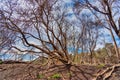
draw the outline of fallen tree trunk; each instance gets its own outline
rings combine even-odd
[[[99,72],[95,78],[92,80],[107,80],[111,77],[113,72],[115,72],[115,69],[119,67],[120,67],[120,64],[116,64],[114,65],[110,67],[109,67],[101,72]]]

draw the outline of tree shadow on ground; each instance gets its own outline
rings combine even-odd
[[[49,67],[49,69],[47,71],[46,70],[44,74],[47,74],[47,76],[50,76],[56,73],[58,73],[62,74],[62,77],[64,77],[65,80],[92,80],[92,79],[94,76],[95,71],[96,73],[95,69],[96,71],[95,67],[91,66],[81,65],[83,66],[79,65],[81,66],[72,65],[69,67],[65,65],[56,65]],[[62,80],[64,79],[60,79]]]
[[[57,80],[59,79],[49,79],[47,78],[52,78],[50,77],[56,74],[60,74],[61,76],[61,78],[59,80],[92,80],[92,79],[94,75],[92,74],[95,74],[97,69],[93,66],[83,65],[70,65],[68,66],[67,64],[67,66],[63,64],[59,65],[51,65],[48,67],[47,65],[45,66],[31,64],[27,65],[29,64],[20,64],[22,63],[18,64],[18,62],[16,65],[16,62],[13,66],[13,64],[4,64],[0,65],[2,69],[3,67],[5,70],[0,72],[1,76],[3,75],[4,74],[3,78],[1,77],[1,80],[3,80],[4,76],[6,80],[14,79],[16,80],[20,79],[18,80]],[[41,75],[45,78],[41,79],[38,79],[37,77],[38,75]]]

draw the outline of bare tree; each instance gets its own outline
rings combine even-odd
[[[5,50],[3,51],[7,50],[6,51],[10,49],[13,43],[14,45],[15,43],[16,36],[15,32],[10,31],[10,30],[5,28],[6,24],[4,24],[4,15],[2,11],[0,11],[0,51]]]
[[[22,52],[28,52],[39,53],[43,53],[50,57],[58,60],[65,64],[71,64],[72,62],[71,58],[70,57],[68,49],[69,45],[70,36],[72,35],[71,30],[72,24],[69,23],[66,18],[66,11],[61,5],[61,0],[60,1],[56,0],[31,0],[26,1],[24,0],[20,1],[16,1],[14,0],[9,2],[6,0],[5,6],[8,8],[1,10],[4,14],[4,20],[5,18],[4,24],[6,24],[5,28],[17,33],[17,39],[26,47],[32,47],[38,50],[31,50],[27,49],[21,50],[21,49],[16,46],[18,45],[11,46],[18,50]],[[24,2],[25,5],[19,4],[23,2]]]
[[[119,12],[120,14],[119,9],[120,9],[119,6],[120,1],[118,0],[100,0],[93,2],[89,0],[82,1],[84,2],[78,1],[76,0],[75,7],[77,7],[77,11],[80,11],[87,8],[87,10],[88,8],[91,12],[97,19],[100,24],[104,24],[102,26],[110,31],[112,39],[113,39],[114,45],[114,46],[116,53],[117,58],[119,58],[119,52],[118,47],[116,42],[115,37],[113,33],[113,30],[117,35],[119,37],[120,37],[119,32],[120,31],[119,28],[119,24],[117,25],[116,21],[117,22],[118,20],[118,24],[119,22]],[[98,5],[94,5],[96,4],[100,4]],[[94,2],[95,4],[93,4]],[[118,18],[116,18],[117,16]]]
[[[103,27],[101,27],[102,25],[103,24],[99,23],[98,19],[94,17],[91,13],[86,12],[85,14],[84,11],[86,9],[83,4],[83,6],[81,5],[79,5],[79,1],[77,5],[76,3],[73,9],[74,13],[74,14],[79,22],[78,25],[79,23],[79,27],[83,27],[82,32],[83,30],[82,34],[83,33],[81,38],[79,42],[82,43],[81,48],[84,52],[85,52],[85,51],[90,53],[90,60],[89,58],[91,64],[93,61],[93,54],[95,49],[98,42],[98,40],[100,36],[100,34],[101,34],[99,30]],[[88,11],[90,10],[88,9],[87,9]]]

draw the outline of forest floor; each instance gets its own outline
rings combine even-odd
[[[40,66],[40,64],[36,64],[25,62],[12,62],[8,61],[10,62],[5,62],[1,64],[0,65],[0,80],[120,80],[120,66],[118,65],[113,67],[112,65],[99,65],[95,66],[91,65],[71,65],[71,67],[63,65],[50,65],[49,68],[46,64],[46,66]],[[107,74],[107,78],[102,78],[105,77],[106,77]]]

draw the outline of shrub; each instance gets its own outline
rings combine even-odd
[[[0,64],[4,63],[3,62],[0,58]]]
[[[42,74],[38,74],[37,77],[39,79],[41,79],[45,76]]]
[[[97,65],[97,68],[101,68],[105,67],[105,64],[101,64]]]
[[[57,79],[61,78],[61,75],[57,73],[53,75],[52,78]]]

